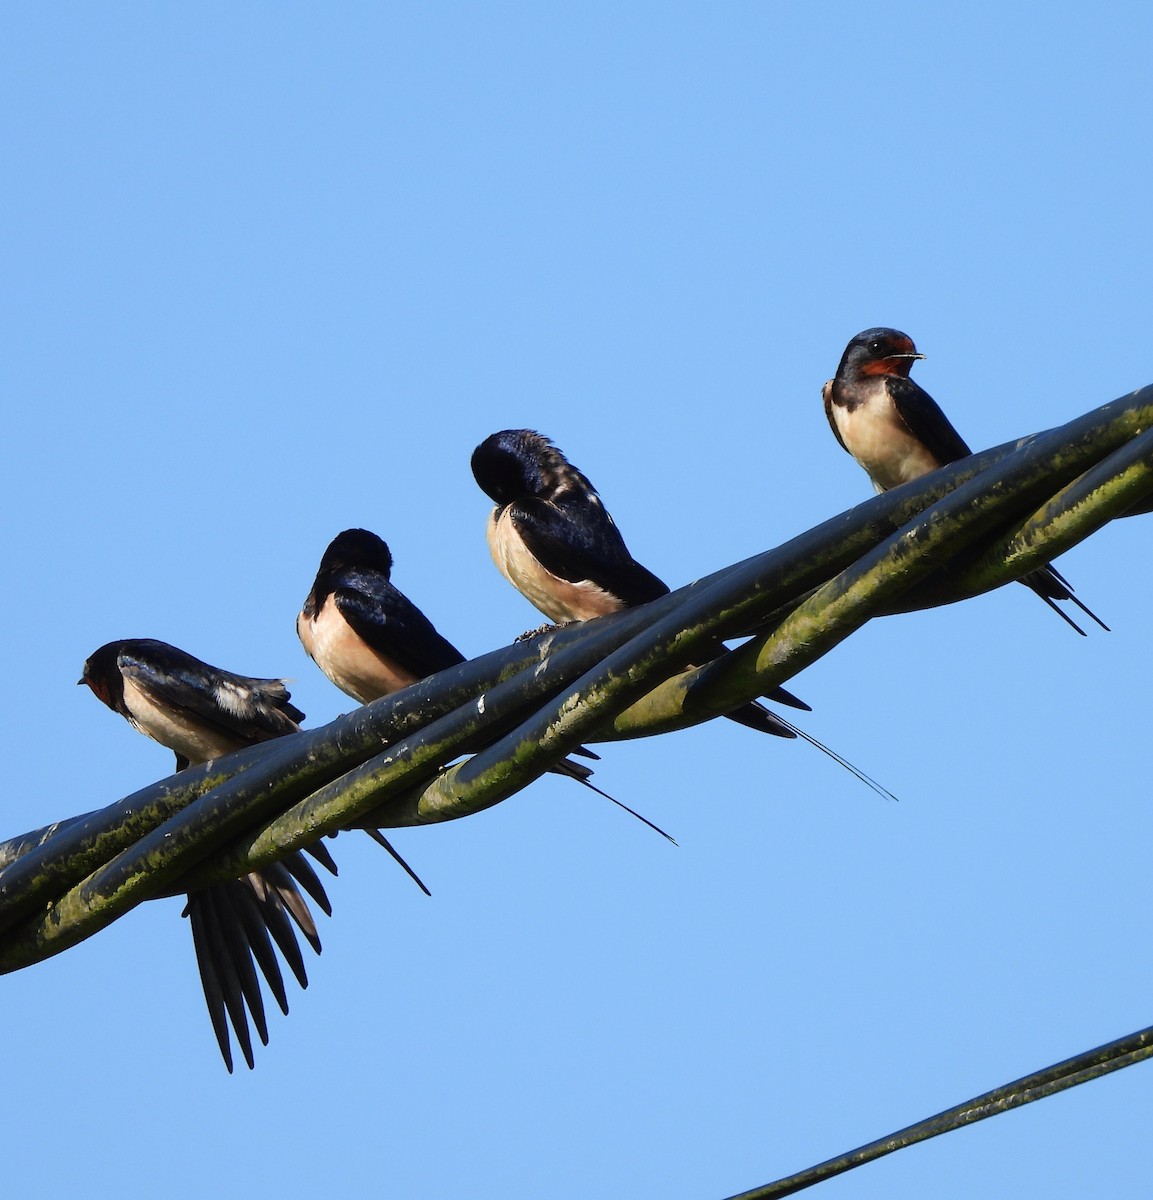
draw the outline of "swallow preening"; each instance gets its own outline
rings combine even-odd
[[[823,385],[824,410],[837,441],[863,467],[878,492],[887,491],[973,453],[934,400],[909,377],[913,363],[923,357],[906,333],[878,326],[856,335],[847,345],[834,378]],[[1056,603],[1068,599],[1105,630],[1109,629],[1073,592],[1071,585],[1050,565],[1031,572],[1020,579],[1081,635],[1085,632]]]
[[[475,449],[470,463],[478,485],[495,504],[487,523],[487,541],[495,564],[509,582],[554,623],[583,621],[652,601],[669,593],[669,587],[631,555],[618,528],[591,482],[545,436],[528,429],[511,429],[492,434]],[[733,720],[762,732],[808,741],[882,794],[890,794],[831,749],[754,701],[727,715]],[[779,686],[767,698],[808,711],[809,706]],[[718,642],[716,655],[726,651]]]
[[[337,687],[361,703],[370,702],[466,660],[464,655],[441,635],[424,613],[391,582],[392,556],[387,544],[376,534],[363,529],[347,529],[336,536],[324,551],[316,577],[297,619],[297,631],[306,652]],[[670,836],[646,818],[589,782],[590,769],[567,758],[552,769],[572,778],[606,798],[671,841]]]
[[[243,677],[214,667],[164,642],[151,639],[126,639],[105,644],[86,660],[80,680],[105,704],[142,733],[175,752],[177,770],[297,731],[305,715],[292,704],[283,680]],[[302,887],[328,915],[332,912],[325,891],[303,852],[294,852],[284,859],[235,880],[189,893],[183,915],[189,917],[206,1002],[220,1050],[230,1073],[233,1067],[228,1025],[230,1021],[249,1068],[254,1062],[245,1004],[263,1044],[269,1040],[257,972],[258,966],[283,1012],[288,1013],[286,993],[273,942],[303,988],[308,980],[290,918],[318,954],[321,947],[314,920],[300,891]],[[337,870],[323,844],[308,849],[334,875]]]
[[[495,504],[487,523],[486,536],[491,555],[501,574],[553,623],[587,620],[651,601],[669,593],[666,584],[632,557],[616,525],[590,481],[546,438],[530,429],[516,429],[494,433],[476,448],[470,461],[476,482]]]

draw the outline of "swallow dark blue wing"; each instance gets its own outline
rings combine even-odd
[[[253,743],[295,732],[304,714],[289,702],[289,695],[283,681],[242,676],[213,667],[162,643],[156,643],[164,652],[148,649],[120,651],[118,663],[123,676],[149,695],[158,704],[194,718],[197,723],[247,743]]]
[[[592,504],[586,496],[577,503],[524,498],[510,506],[510,518],[526,546],[544,568],[561,579],[576,583],[587,580],[631,606],[645,603],[669,592],[667,585],[635,560],[629,552],[614,522],[594,495]]]
[[[332,594],[335,605],[346,622],[371,649],[421,678],[465,661],[465,656],[439,633],[422,611],[393,586],[378,577],[370,583],[363,579],[355,579],[356,586],[337,587]]]
[[[910,379],[896,376],[888,376],[886,381],[895,409],[911,434],[927,448],[943,465],[971,455],[972,451],[931,396]]]

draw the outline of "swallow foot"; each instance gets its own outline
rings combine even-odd
[[[557,623],[545,623],[534,629],[523,632],[514,639],[514,644],[528,641],[547,633],[553,632],[568,625],[575,623],[571,621]]]

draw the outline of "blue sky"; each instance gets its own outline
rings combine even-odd
[[[1150,153],[1146,62],[1153,17],[1136,7],[724,4],[11,5],[0,36],[5,286],[3,541],[11,619],[0,713],[6,773],[5,835],[107,803],[166,773],[171,759],[74,686],[85,656],[112,637],[156,636],[241,673],[285,675],[313,725],[348,708],[297,645],[292,622],[328,539],[351,524],[377,530],[393,547],[396,580],[466,652],[493,649],[539,619],[491,567],[482,533],[488,506],[467,469],[472,447],[495,429],[528,425],[549,434],[596,483],[639,560],[675,585],[780,542],[869,496],[867,480],[830,437],[818,395],[851,335],[876,323],[904,328],[928,356],[915,373],[975,447],[1053,426],[1149,381]],[[1064,558],[1060,568],[1115,631],[1079,639],[1016,586],[956,607],[874,622],[794,682],[815,711],[802,722],[901,797],[885,803],[814,752],[724,723],[607,749],[596,780],[674,833],[679,849],[555,778],[471,820],[395,836],[435,894],[424,899],[366,838],[341,836],[324,951],[253,1071],[227,1077],[217,1058],[177,900],[149,904],[64,956],[4,979],[7,1178],[13,1194],[167,1196],[376,1192],[384,1196],[720,1197],[802,1168],[1042,1066],[1148,1024],[1147,613],[1138,587],[1148,518],[1117,523]],[[821,1197],[1146,1196],[1151,1076],[1141,1066],[823,1184]]]

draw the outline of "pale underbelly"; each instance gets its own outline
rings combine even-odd
[[[148,694],[127,677],[124,682],[124,702],[130,714],[131,723],[142,732],[195,764],[217,758],[241,748],[246,742],[215,731],[203,729],[163,706],[156,704]]]
[[[562,579],[545,569],[526,547],[506,509],[498,519],[490,518],[487,530],[487,539],[491,555],[498,569],[538,610],[555,623],[586,620],[618,611],[624,606],[619,599],[589,580],[573,582]]]
[[[884,491],[920,477],[943,464],[890,413],[879,414],[868,404],[849,412],[843,409],[838,412],[837,423],[843,441],[856,461],[864,468],[878,491]]]
[[[298,620],[298,633],[307,653],[338,688],[363,704],[400,690],[421,678],[372,650],[348,624],[336,609],[331,595],[316,618],[309,620],[302,615]]]

